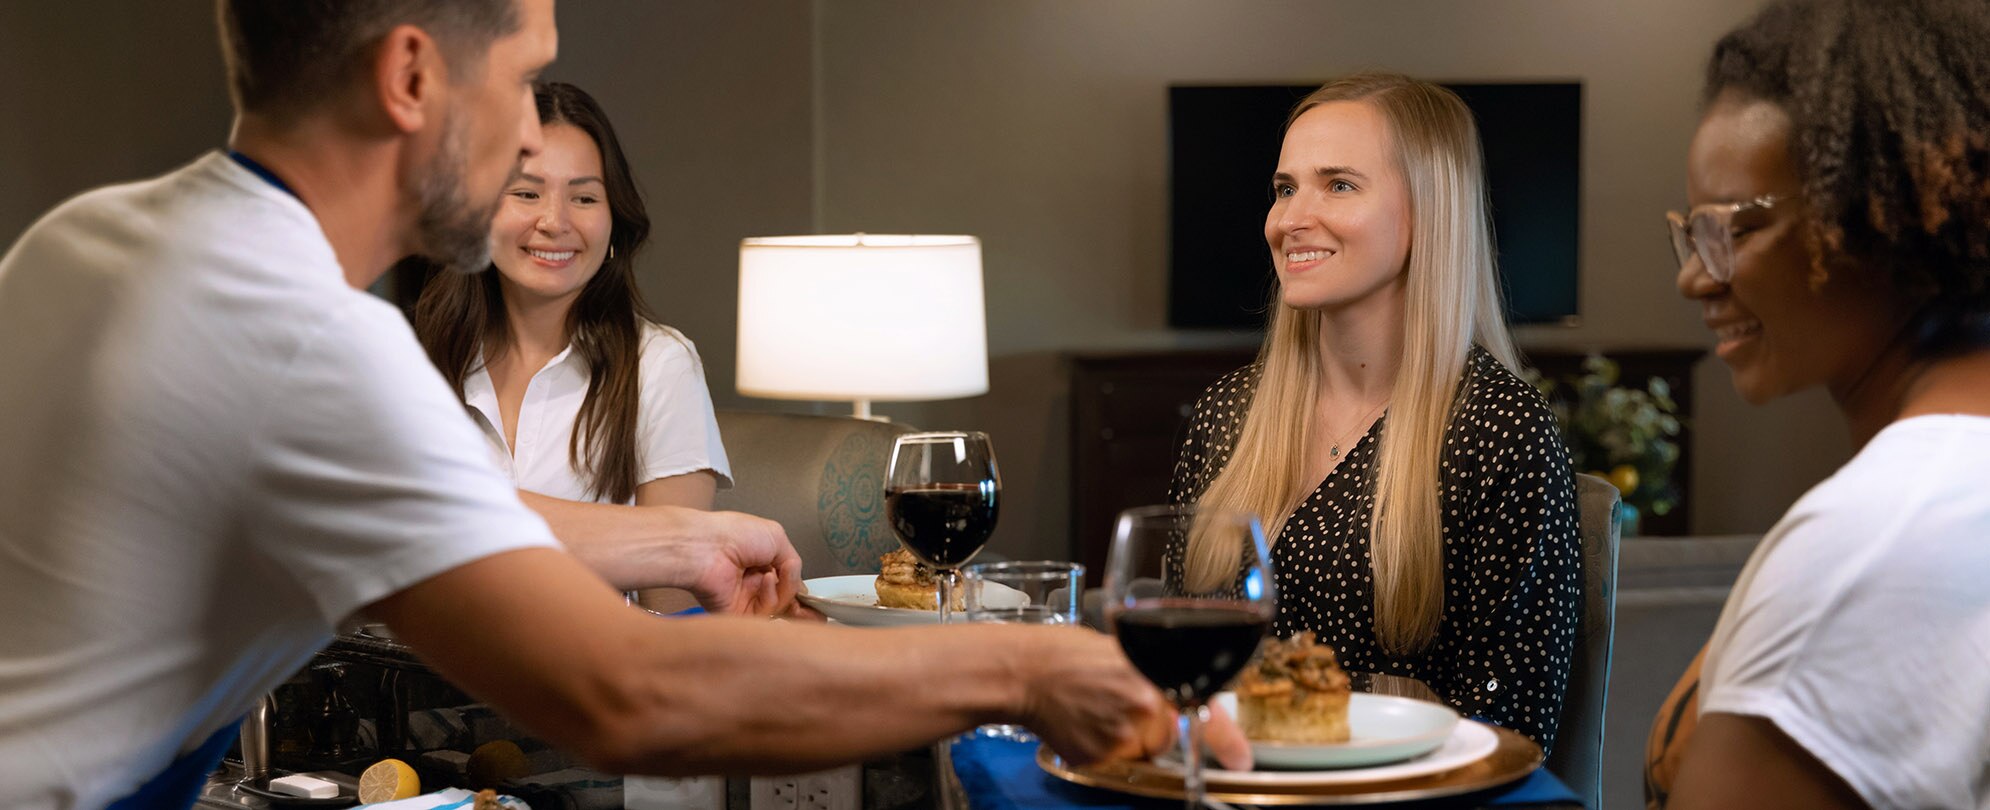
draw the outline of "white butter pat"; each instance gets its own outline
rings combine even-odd
[[[269,791],[276,793],[310,799],[325,799],[334,798],[339,795],[339,786],[331,781],[307,775],[298,774],[272,779],[269,784]]]

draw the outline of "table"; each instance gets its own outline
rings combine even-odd
[[[1057,808],[1110,810],[1175,810],[1181,806],[1179,801],[1147,799],[1068,783],[1040,770],[1035,761],[1036,743],[1021,743],[973,735],[951,743],[951,765],[967,810],[1017,810],[1021,808]],[[1365,806],[1401,810],[1474,810],[1481,808],[1548,810],[1584,810],[1576,795],[1545,769],[1539,769],[1523,780],[1501,789],[1438,800]]]

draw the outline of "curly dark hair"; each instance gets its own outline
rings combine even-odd
[[[1809,208],[1813,284],[1823,284],[1830,268],[1851,262],[1891,274],[1900,287],[1925,300],[1923,350],[1941,348],[1981,328],[1990,310],[1990,4],[1980,0],[1782,0],[1718,41],[1707,69],[1706,101],[1730,90],[1778,105],[1792,120],[1791,148]]]

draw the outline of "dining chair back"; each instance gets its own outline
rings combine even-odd
[[[1556,742],[1545,766],[1575,792],[1589,808],[1601,807],[1603,742],[1609,675],[1613,643],[1620,530],[1618,516],[1622,502],[1615,486],[1595,476],[1577,474],[1578,521],[1583,556],[1584,600]]]
[[[803,561],[804,578],[878,572],[878,557],[899,546],[886,520],[884,505],[884,476],[894,437],[917,430],[905,424],[844,417],[724,410],[715,414],[737,484],[717,494],[716,509],[744,512],[780,522]]]

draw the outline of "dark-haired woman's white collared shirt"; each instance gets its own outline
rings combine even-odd
[[[518,415],[515,447],[505,441],[495,388],[481,358],[465,380],[463,397],[472,410],[497,463],[520,489],[566,500],[593,501],[588,473],[571,462],[569,447],[590,378],[586,362],[570,345],[539,370],[528,384]],[[730,468],[716,421],[701,362],[691,341],[667,325],[643,324],[637,424],[637,485],[668,477],[708,470],[717,475],[721,489],[732,485]]]
[[[1379,419],[1296,511],[1272,549],[1280,603],[1273,631],[1282,638],[1307,629],[1335,649],[1346,670],[1404,675],[1424,682],[1465,714],[1528,734],[1547,748],[1552,745],[1561,712],[1582,600],[1581,550],[1572,471],[1551,409],[1538,391],[1503,367],[1490,353],[1475,347],[1468,360],[1457,413],[1446,432],[1438,485],[1444,540],[1444,608],[1436,639],[1420,654],[1394,657],[1380,650],[1374,628],[1370,540],[1373,472],[1378,440],[1388,418]],[[1197,401],[1169,494],[1174,503],[1196,500],[1229,458],[1260,371],[1252,365],[1222,377]]]

